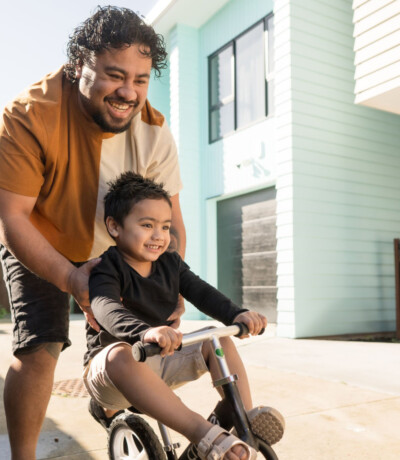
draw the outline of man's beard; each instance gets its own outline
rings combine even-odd
[[[121,133],[125,131],[129,128],[133,118],[133,115],[124,125],[120,126],[116,126],[112,125],[106,121],[102,113],[98,112],[92,115],[92,117],[93,121],[98,125],[103,132],[112,133],[116,134]]]
[[[86,96],[80,94],[80,98],[83,106],[88,114],[90,114],[92,119],[99,127],[103,132],[116,134],[121,133],[125,131],[129,128],[131,123],[133,119],[136,114],[134,113],[124,124],[120,126],[109,123],[105,118],[104,114],[99,110],[93,113],[92,110],[93,110],[91,102]],[[134,107],[135,110],[137,108],[137,104]]]

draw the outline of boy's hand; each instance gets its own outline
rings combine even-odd
[[[240,322],[245,323],[249,330],[249,334],[254,336],[260,334],[261,330],[267,328],[267,318],[263,315],[254,311],[246,311],[248,312],[243,312],[236,316],[233,322]],[[248,335],[244,336],[239,337],[241,338],[245,338],[250,336]]]
[[[163,357],[169,355],[173,355],[174,351],[179,347],[182,341],[182,334],[180,331],[168,326],[162,326],[158,327],[152,328],[145,333],[143,341],[147,343],[151,342],[156,343],[162,348],[160,355]]]

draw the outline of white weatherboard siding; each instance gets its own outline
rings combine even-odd
[[[400,115],[400,0],[353,0],[353,8],[355,64],[355,103],[395,113]]]
[[[294,298],[294,336],[306,336],[395,330],[395,318],[393,246],[392,239],[400,235],[400,117],[386,113],[353,105],[353,33],[351,4],[346,0],[332,2],[328,0],[311,1],[291,0],[286,10],[290,34],[289,40],[290,56],[287,61],[290,84],[283,85],[291,95],[285,99],[292,112],[284,115],[293,125],[285,127],[293,137],[278,142],[278,157],[287,158],[286,175],[278,176],[278,232],[279,236],[278,251],[285,249],[287,256],[278,255],[282,262],[279,266],[280,284],[287,283],[286,291],[279,290],[280,303],[282,296],[289,316],[290,296]],[[294,283],[291,287],[291,267],[293,263]],[[293,233],[292,247],[288,241],[291,229]]]
[[[292,102],[291,53],[292,46],[291,35],[290,0],[283,0],[276,3],[274,8],[275,24],[275,95],[276,154],[277,172],[276,186],[277,218],[277,308],[278,313],[277,322],[277,335],[292,337],[296,336],[295,325],[295,304],[294,271],[293,226],[293,200],[294,196],[293,173],[293,135],[292,116],[293,106]]]

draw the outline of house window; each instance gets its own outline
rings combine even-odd
[[[272,104],[270,97],[273,71],[272,64],[272,38],[273,16],[269,15],[209,57],[209,141],[213,142],[238,129],[264,118],[271,112]]]

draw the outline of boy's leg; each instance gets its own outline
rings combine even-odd
[[[132,405],[144,413],[149,415],[178,432],[182,434],[192,442],[196,444],[200,441],[213,425],[198,414],[188,409],[166,384],[146,364],[136,362],[133,358],[130,347],[124,344],[118,344],[110,350],[107,357],[106,368],[108,376],[117,388]],[[225,455],[226,460],[245,460],[247,456],[244,446],[238,445]]]

